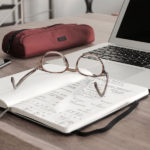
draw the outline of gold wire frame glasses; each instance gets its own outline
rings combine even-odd
[[[105,94],[108,83],[108,74],[105,70],[104,65],[101,59],[97,56],[93,54],[87,53],[82,54],[77,60],[76,64],[75,69],[69,68],[69,64],[67,59],[62,53],[55,51],[51,51],[46,53],[42,56],[42,57],[40,61],[40,64],[25,75],[16,83],[15,84],[15,80],[14,77],[11,77],[11,82],[13,86],[14,89],[17,89],[24,81],[25,80],[31,75],[38,70],[41,70],[48,73],[64,73],[66,71],[74,72],[78,72],[80,74],[84,76],[91,77],[95,77],[93,78],[98,77],[105,76],[106,78],[106,82],[103,90],[102,93],[99,89],[97,82],[94,82],[94,86],[99,96],[101,96],[101,98]],[[96,74],[91,74],[93,73],[88,74],[82,71],[80,67],[79,66],[81,59],[84,58],[85,60],[85,57],[94,57],[100,64],[101,69],[100,73]],[[64,64],[64,68],[62,70],[56,71],[49,70],[45,68],[44,64],[46,64],[46,58],[51,56],[58,56],[62,58]]]

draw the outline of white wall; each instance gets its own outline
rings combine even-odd
[[[86,10],[85,0],[52,0],[53,4],[53,10],[54,18],[66,16],[73,16],[83,14],[87,11]],[[25,14],[25,22],[38,21],[46,20],[49,19],[48,10],[49,9],[48,4],[48,0],[24,0]],[[104,13],[108,14],[117,13],[119,12],[121,7],[124,0],[93,0],[93,8],[92,6],[93,12],[100,13]]]
[[[108,14],[117,13],[119,12],[124,0],[93,0],[93,12],[100,13],[104,13]]]
[[[83,14],[86,12],[86,8],[85,1],[83,0],[52,0],[53,4],[53,7],[54,17],[56,17],[71,16]],[[48,11],[49,7],[48,4],[48,0],[24,0],[25,21],[25,22],[40,21],[49,19],[49,15]],[[93,0],[93,12],[99,13],[103,13],[110,14],[119,12],[120,9],[123,2],[123,0]],[[13,0],[1,0],[4,2],[10,2]],[[2,14],[3,17],[2,12],[0,12],[0,19]],[[10,18],[9,19],[10,21]]]
[[[0,5],[4,3],[4,2],[7,3],[12,3],[12,0],[0,0]]]
[[[83,14],[86,12],[86,6],[84,0],[53,0],[53,7],[54,17],[59,17],[68,16],[72,16],[76,15]]]
[[[85,1],[83,0],[53,0],[54,13],[54,17],[60,17],[64,16],[77,15],[82,14],[86,12],[86,8]],[[93,0],[93,8],[92,6],[93,12],[100,13],[112,14],[113,13],[118,13],[121,7],[124,0]]]
[[[48,0],[24,0],[24,6],[25,18],[25,22],[39,21],[46,20],[49,18],[49,14],[48,9],[49,9]]]

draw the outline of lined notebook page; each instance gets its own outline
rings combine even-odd
[[[64,133],[68,133],[95,121],[120,108],[148,94],[148,89],[128,84],[114,80],[110,79],[106,93],[104,97],[99,97],[94,87],[93,82],[96,80],[89,78],[80,82],[61,88],[58,90],[54,90],[53,92],[49,92],[45,94],[23,102],[19,104],[15,105],[12,111],[27,116],[31,118],[39,121],[45,124],[50,127],[54,128]],[[101,83],[102,86],[104,81],[101,79],[96,79],[97,82]]]

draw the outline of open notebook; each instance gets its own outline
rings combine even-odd
[[[48,127],[55,130],[59,131],[63,133],[70,133],[100,119],[117,110],[135,101],[139,100],[144,97],[149,93],[147,88],[142,87],[126,83],[113,79],[109,79],[108,87],[106,93],[104,97],[99,97],[94,87],[94,81],[101,84],[99,85],[103,86],[104,82],[103,78],[88,78],[81,75],[77,73],[66,72],[62,74],[51,74],[41,71],[37,71],[24,82],[18,89],[14,90],[12,87],[10,80],[10,76],[6,77],[0,79],[0,97],[0,107],[7,109],[8,107],[10,112],[39,123]],[[28,70],[14,75],[12,76],[19,80]],[[61,67],[59,66],[52,66],[55,67]]]

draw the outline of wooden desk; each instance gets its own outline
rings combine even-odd
[[[84,138],[75,135],[67,137],[58,134],[38,125],[10,114],[6,114],[6,115],[0,122],[0,150],[40,150],[38,149],[47,150],[92,150],[105,150],[109,149],[114,150],[149,150],[150,148],[150,98],[145,99],[147,100],[142,101],[138,107],[134,112],[124,119],[112,129],[109,132],[105,133]],[[3,36],[8,32],[15,29],[27,28],[45,26],[50,25],[56,23],[85,23],[91,25],[95,29],[96,39],[95,44],[107,41],[114,25],[116,18],[111,16],[94,14],[89,14],[77,17],[72,17],[56,19],[43,22],[34,23],[17,26],[9,27],[0,29],[0,44],[1,44]],[[34,58],[24,60],[12,58],[12,64],[0,70],[0,77],[2,77],[25,70],[35,66],[39,60],[39,56]],[[116,115],[108,118],[89,127],[89,129],[93,129],[98,128],[103,126]],[[70,51],[66,51],[63,53],[75,51],[88,46],[83,46],[83,47],[72,49]],[[0,57],[8,57],[8,56],[0,51]]]

